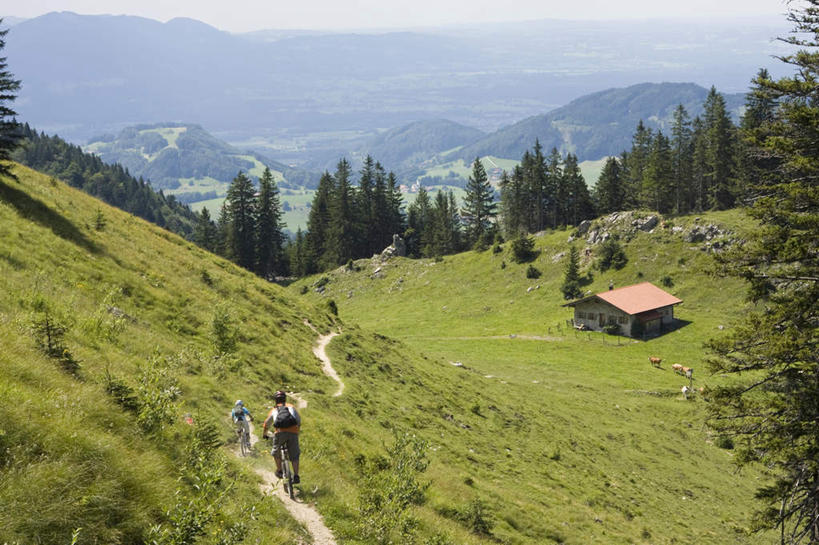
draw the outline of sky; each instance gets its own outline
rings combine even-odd
[[[488,22],[518,21],[550,18],[559,19],[715,18],[746,16],[762,16],[782,19],[787,7],[783,0],[504,0],[382,0],[59,0],[0,0],[0,15],[30,18],[54,11],[71,11],[83,14],[135,15],[163,21],[178,17],[189,17],[230,32],[243,32],[265,29],[301,29],[334,30],[385,28],[433,27]]]

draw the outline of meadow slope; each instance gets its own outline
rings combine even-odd
[[[586,292],[606,291],[611,280],[617,287],[649,280],[684,300],[676,309],[678,329],[647,341],[574,330],[565,323],[572,315],[560,293],[572,230],[549,231],[535,236],[537,255],[531,264],[543,274],[539,279],[526,278],[527,264],[514,264],[508,244],[501,251],[467,252],[439,260],[394,258],[385,263],[375,258],[297,282],[290,288],[315,302],[334,300],[342,319],[397,340],[425,355],[428,367],[450,377],[430,389],[427,406],[445,415],[446,423],[428,417],[416,423],[436,447],[430,503],[445,516],[453,506],[480,497],[495,516],[494,536],[504,543],[767,543],[772,537],[750,533],[754,490],[765,476],[757,469],[735,470],[730,449],[704,425],[705,401],[699,394],[686,402],[679,389],[689,381],[671,371],[672,362],[694,367],[694,388],[713,386],[726,378],[707,374],[703,342],[729,329],[746,309],[743,283],[715,276],[709,248],[715,240],[731,241],[753,226],[738,210],[665,220],[649,233],[632,228],[630,222],[650,213],[633,213],[619,228],[629,261],[623,269],[602,272],[594,267],[598,247],[577,236],[573,242],[581,251]],[[717,225],[724,234],[711,241],[687,242],[689,232]],[[330,347],[343,377],[361,373],[344,363],[340,343]],[[662,369],[651,367],[648,356],[663,357]],[[465,408],[467,416],[447,416]],[[591,227],[607,225],[601,218]]]

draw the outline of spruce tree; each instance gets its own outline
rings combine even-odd
[[[389,172],[387,176],[388,217],[388,244],[392,242],[392,235],[396,234],[400,234],[404,232],[406,219],[403,211],[404,201],[396,176],[393,172]]]
[[[316,191],[313,198],[308,216],[307,231],[305,238],[305,252],[304,261],[307,274],[311,274],[320,271],[320,264],[325,261],[325,254],[328,246],[327,235],[330,223],[330,203],[334,190],[334,178],[326,171],[321,177]]]
[[[594,199],[599,213],[605,214],[625,209],[625,184],[619,159],[615,157],[609,157],[606,161],[594,189]]]
[[[256,253],[256,207],[255,190],[249,177],[240,171],[229,186],[226,199],[229,215],[229,226],[227,232],[227,243],[229,256],[235,263],[248,270],[255,271]]]
[[[564,184],[568,191],[567,214],[567,223],[573,225],[577,225],[582,221],[594,217],[595,213],[594,206],[586,184],[578,165],[577,157],[574,154],[568,153],[564,162],[563,174]]]
[[[497,207],[494,201],[494,192],[482,163],[477,157],[473,164],[472,174],[469,178],[466,187],[466,193],[462,210],[462,215],[465,231],[466,243],[470,247],[480,243],[486,233],[490,231]]]
[[[501,199],[501,209],[500,216],[504,231],[509,239],[518,235],[519,233],[527,230],[526,215],[525,213],[527,205],[527,193],[523,185],[523,170],[519,165],[514,168],[511,178],[504,170],[500,183]]]
[[[218,236],[217,227],[211,218],[210,214],[207,207],[203,207],[201,211],[198,215],[198,219],[193,234],[193,241],[199,246],[211,252],[216,252],[218,244]]]
[[[260,276],[267,278],[284,272],[284,265],[283,252],[285,237],[283,232],[282,213],[278,189],[269,168],[265,168],[262,176],[259,181],[259,194],[257,206],[256,251],[257,266],[256,271]]]
[[[581,297],[583,292],[580,286],[579,261],[579,254],[576,246],[571,246],[563,283],[561,289],[564,299],[569,300]]]
[[[667,213],[672,209],[673,203],[672,193],[673,189],[673,160],[669,141],[659,130],[652,140],[648,157],[644,168],[640,202],[641,206],[663,213]]]
[[[629,176],[626,186],[627,188],[627,208],[635,207],[639,205],[642,192],[642,186],[644,178],[644,171],[648,162],[653,134],[650,128],[646,128],[642,120],[640,120],[637,126],[632,139],[632,147],[631,151],[628,155],[628,161],[627,165]]]
[[[407,246],[407,254],[413,257],[420,257],[423,253],[423,249],[429,237],[428,231],[431,231],[432,215],[432,208],[428,193],[422,185],[419,189],[413,202],[408,208],[408,226],[405,236],[405,242]]]
[[[559,225],[565,224],[566,208],[568,197],[568,191],[564,184],[562,157],[556,147],[553,147],[546,161],[546,170],[547,184],[550,189],[550,193],[547,199],[549,212],[552,227],[555,228]]]
[[[672,167],[671,183],[672,207],[675,214],[688,213],[688,195],[692,181],[691,176],[693,155],[691,122],[687,111],[682,104],[679,104],[674,113],[671,132],[671,157]]]
[[[706,174],[708,191],[707,203],[710,208],[719,209],[726,209],[734,206],[735,191],[734,187],[735,165],[735,128],[727,112],[724,99],[712,85],[704,105],[704,119],[707,142],[706,163],[708,169]]]
[[[710,365],[713,374],[730,374],[733,380],[714,390],[710,421],[718,433],[738,436],[736,461],[743,465],[758,460],[771,478],[755,495],[767,504],[756,521],[761,528],[778,528],[781,544],[819,544],[819,333],[819,250],[819,145],[819,0],[809,0],[792,6],[789,16],[795,32],[784,40],[800,48],[798,52],[782,58],[796,69],[793,75],[774,81],[762,78],[755,83],[778,103],[771,119],[765,120],[749,135],[749,144],[776,161],[777,168],[762,172],[752,194],[751,216],[761,223],[746,242],[718,257],[726,273],[748,280],[752,300],[758,303],[756,311],[747,314],[742,324],[723,337],[710,342],[714,355]]]
[[[357,243],[351,252],[355,255],[371,255],[379,251],[379,247],[382,241],[378,233],[377,206],[374,193],[377,180],[376,167],[374,159],[368,155],[365,159],[360,173],[359,186],[355,194],[354,208],[351,213],[354,217],[354,227]]]
[[[356,256],[356,248],[360,247],[360,240],[355,221],[355,194],[350,182],[351,168],[349,162],[345,159],[340,159],[334,174],[334,192],[330,195],[329,210],[329,222],[327,230],[327,245],[325,249],[323,267],[330,267],[343,264]]]
[[[14,79],[13,74],[8,70],[7,57],[0,57],[0,176],[15,178],[10,169],[11,152],[17,148],[22,137],[21,127],[16,120],[16,113],[9,104],[14,101],[20,88],[20,81]],[[5,29],[0,32],[0,52],[5,48],[5,38],[9,29]],[[0,18],[0,26],[4,20]]]

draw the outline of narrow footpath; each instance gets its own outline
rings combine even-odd
[[[276,495],[294,519],[303,525],[311,535],[313,545],[336,545],[336,541],[330,529],[326,526],[320,513],[311,505],[303,502],[297,493],[296,500],[291,500],[285,491],[281,481],[277,478],[272,470],[264,468],[258,468],[254,471],[261,477],[262,481],[260,488],[263,494]],[[340,333],[332,332],[326,335],[320,335],[312,352],[321,360],[324,373],[338,383],[338,389],[332,396],[337,397],[341,395],[344,389],[344,384],[332,365],[330,360],[326,353],[326,347],[333,338]],[[297,393],[287,393],[289,397],[298,409],[306,408],[308,404],[306,400]],[[251,446],[255,447],[259,439],[255,434],[253,426],[250,422],[250,436]],[[310,323],[305,320],[305,324],[318,333]],[[261,453],[267,453],[267,448],[263,447]],[[238,447],[235,455],[240,456]]]

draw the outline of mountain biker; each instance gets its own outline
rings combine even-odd
[[[293,467],[294,476],[293,483],[300,483],[299,470],[299,458],[300,454],[299,443],[299,433],[301,421],[300,416],[293,405],[286,402],[286,392],[279,390],[274,395],[275,405],[263,423],[263,438],[269,438],[268,428],[274,427],[273,441],[273,453],[277,469],[275,474],[277,478],[283,478],[280,448],[282,444],[286,445]]]
[[[252,416],[249,410],[244,405],[242,400],[237,400],[234,405],[233,409],[231,411],[231,417],[236,427],[237,434],[244,432],[245,434],[249,436],[249,428],[248,421],[252,421]]]

